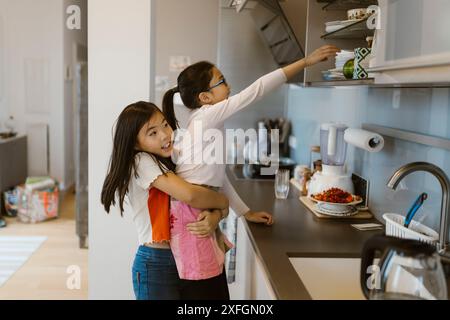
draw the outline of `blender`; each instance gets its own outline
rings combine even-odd
[[[346,158],[347,144],[344,139],[345,130],[348,128],[345,124],[333,123],[326,123],[321,125],[320,132],[320,142],[322,162],[322,172],[316,172],[311,179],[308,195],[317,194],[332,188],[338,188],[354,195],[354,186],[350,175],[346,174],[345,162]]]

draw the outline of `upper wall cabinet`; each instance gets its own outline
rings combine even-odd
[[[232,0],[232,7],[252,9],[257,27],[278,64],[282,66],[311,53],[323,45],[332,44],[344,50],[337,58],[309,67],[297,81],[307,86],[345,86],[364,85],[390,87],[405,86],[425,87],[436,86],[450,86],[450,0]],[[358,14],[352,14],[351,9],[357,9]]]
[[[378,17],[380,19],[379,28],[376,33],[375,50],[376,57],[371,63],[371,71],[375,71],[375,84],[411,84],[444,85],[450,85],[450,0],[379,0],[380,13]]]
[[[367,38],[374,35],[374,31],[367,28],[367,18],[349,20],[347,11],[351,9],[366,8],[379,3],[375,0],[308,0],[307,13],[306,55],[310,55],[315,50],[324,45],[331,44],[351,53],[357,48],[368,47]],[[343,64],[333,58],[327,61],[310,67],[305,70],[304,86],[341,86],[364,85],[373,83],[373,79],[364,79],[356,80],[344,78],[343,69]],[[330,80],[328,73],[333,76]],[[348,60],[353,59],[348,56]]]

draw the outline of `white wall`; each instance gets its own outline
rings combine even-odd
[[[218,46],[219,50],[218,65],[224,75],[231,86],[232,94],[236,93],[244,89],[259,77],[278,68],[268,47],[264,44],[251,15],[251,10],[245,9],[241,13],[237,13],[235,9],[230,9],[223,5],[220,12],[219,27],[219,41]],[[285,88],[280,88],[268,96],[228,119],[224,125],[228,128],[242,128],[246,129],[256,127],[257,121],[264,117],[271,118],[283,117],[285,110]]]
[[[0,13],[0,131],[4,130],[4,122],[7,118],[8,112],[5,105],[1,104],[4,98],[5,91],[5,74],[4,70],[5,66],[5,43],[4,26],[4,22],[3,13]]]
[[[133,299],[131,266],[138,243],[135,229],[125,211],[125,218],[121,218],[118,210],[113,210],[108,217],[99,201],[102,186],[112,148],[111,128],[116,119],[125,106],[135,101],[149,99],[150,74],[150,33],[151,11],[150,0],[88,0],[88,43],[89,57],[89,179],[89,299]]]
[[[210,0],[191,0],[187,1],[175,0],[155,0],[156,19],[155,24],[155,65],[156,77],[168,78],[168,86],[159,91],[156,87],[155,98],[156,105],[161,106],[162,97],[166,90],[175,86],[179,72],[171,71],[169,67],[170,56],[189,56],[192,63],[202,60],[207,60],[217,64],[229,81],[234,93],[239,92],[259,77],[278,68],[269,50],[260,37],[249,10],[245,10],[238,14],[235,9],[227,9],[228,1]],[[266,116],[272,118],[283,117],[285,109],[285,92],[283,88],[274,93],[231,118],[225,125],[230,128],[247,128],[255,126],[261,116]],[[176,110],[178,119],[182,121],[187,116],[186,108],[178,107]],[[195,23],[185,23],[191,20]]]
[[[219,15],[219,0],[155,0],[156,20],[156,28],[155,32],[156,46],[156,77],[166,77],[168,80],[168,86],[156,91],[155,102],[158,106],[161,106],[162,97],[167,90],[175,86],[179,71],[171,71],[169,67],[171,56],[186,56],[190,57],[191,63],[206,60],[217,64]]]
[[[17,132],[26,133],[27,125],[35,123],[47,123],[50,127],[50,174],[60,181],[64,181],[64,119],[63,106],[64,102],[63,71],[63,1],[47,0],[0,0],[0,19],[3,23],[3,32],[0,59],[3,54],[3,61],[0,78],[3,79],[3,95],[0,100],[0,121],[5,120],[10,114],[17,120]],[[38,68],[42,67],[45,81],[39,81],[31,82],[28,89],[42,92],[42,111],[27,111],[27,101],[25,69],[25,62],[30,60],[37,61]],[[33,159],[33,154],[29,154],[29,164]],[[41,90],[41,84],[45,90]]]

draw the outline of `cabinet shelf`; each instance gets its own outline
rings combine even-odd
[[[364,40],[366,37],[374,35],[374,30],[370,30],[367,26],[367,22],[368,18],[360,20],[353,23],[338,30],[332,32],[326,33],[321,36],[322,39],[359,39]]]
[[[374,79],[370,78],[369,79],[353,80],[343,80],[321,81],[317,81],[309,82],[305,83],[305,86],[310,87],[334,87],[355,86],[370,86],[374,84]]]
[[[371,5],[378,5],[378,1],[376,0],[316,0],[320,3],[324,3],[323,10],[348,10],[356,8],[366,8],[370,6]]]
[[[372,88],[395,89],[415,89],[446,88],[450,88],[450,82],[446,83],[407,83],[385,84],[376,84],[374,78],[367,78],[369,79],[351,80],[353,79],[347,80],[315,81],[308,81],[304,83],[298,83],[295,85],[306,87],[320,87],[324,88],[341,87],[366,86]]]

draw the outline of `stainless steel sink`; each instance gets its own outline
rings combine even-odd
[[[361,290],[360,283],[360,271],[361,259],[341,258],[290,258],[290,261],[313,300],[366,300]]]

